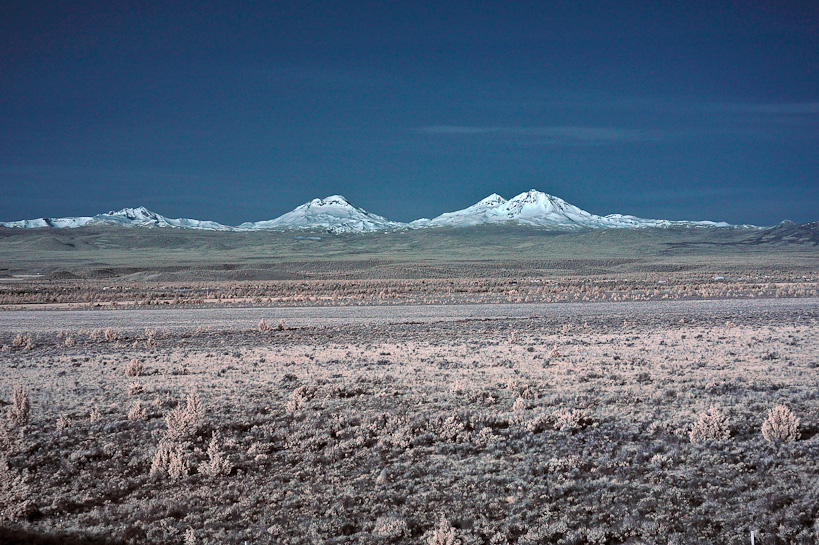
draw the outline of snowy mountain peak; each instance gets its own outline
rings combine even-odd
[[[511,199],[507,202],[504,210],[510,219],[518,219],[526,217],[555,214],[560,215],[570,215],[582,217],[589,214],[559,198],[533,189],[527,192],[519,194]]]
[[[491,207],[497,206],[508,201],[501,196],[496,193],[494,193],[476,203],[473,207],[483,206],[488,207],[493,206]]]
[[[352,205],[343,196],[334,195],[321,199],[314,199],[277,218],[270,220],[244,223],[238,226],[237,230],[298,229],[309,229],[324,230],[336,233],[349,232],[368,232],[399,228],[404,227],[402,223],[392,221]]]
[[[345,206],[349,207],[354,208],[344,196],[340,195],[334,195],[323,198],[325,199],[314,199],[306,204],[313,206]]]
[[[156,220],[160,218],[164,218],[160,215],[153,212],[142,206],[135,208],[125,208],[118,211],[110,211],[103,215],[110,216],[121,216],[128,219],[135,220]]]

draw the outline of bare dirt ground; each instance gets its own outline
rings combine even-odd
[[[753,530],[757,543],[815,543],[819,535],[819,299],[803,299],[506,305],[151,310],[0,312],[0,399],[12,416],[1,429],[0,541],[16,543],[442,543],[446,533],[466,544],[605,543],[747,543]],[[771,410],[783,404],[799,422],[793,435],[787,419],[766,424]],[[28,396],[29,416],[12,397],[18,383]]]
[[[505,304],[381,306],[341,307],[223,308],[199,309],[125,310],[107,311],[103,310],[41,311],[0,312],[0,331],[12,332],[16,331],[43,334],[71,329],[88,330],[111,327],[121,331],[140,332],[146,328],[182,332],[187,330],[206,327],[212,330],[255,329],[262,318],[274,325],[281,320],[291,327],[314,328],[346,324],[375,325],[490,319],[522,319],[526,318],[585,319],[600,317],[646,320],[650,319],[697,316],[717,320],[728,320],[733,316],[745,313],[762,316],[772,313],[788,313],[819,307],[819,298],[796,299],[715,300],[615,303],[608,302],[596,303]]]

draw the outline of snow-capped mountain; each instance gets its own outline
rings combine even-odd
[[[415,228],[419,228],[439,226],[470,226],[493,222],[494,213],[499,207],[508,202],[503,197],[497,194],[492,194],[473,205],[465,209],[458,211],[445,213],[431,220],[424,218],[413,221],[409,225]]]
[[[336,233],[349,232],[366,232],[379,231],[402,228],[406,224],[391,221],[350,204],[343,196],[334,195],[323,199],[314,199],[275,219],[263,221],[242,223],[235,228],[242,231],[257,230],[307,229],[325,230]]]
[[[284,230],[320,230],[336,233],[361,233],[411,228],[416,229],[436,227],[460,227],[502,223],[522,224],[561,230],[583,229],[697,227],[730,227],[728,223],[705,221],[678,221],[646,219],[620,214],[601,216],[589,213],[557,197],[531,189],[507,201],[496,193],[463,210],[445,213],[432,219],[419,219],[408,224],[389,220],[352,205],[340,194],[310,201],[281,216],[271,220],[243,223],[235,227],[226,226],[215,222],[190,219],[170,219],[141,207],[124,209],[88,217],[46,218],[0,223],[0,227],[15,228],[75,228],[90,225],[113,224],[119,225],[237,231]]]
[[[729,227],[725,222],[676,221],[645,219],[617,214],[599,216],[585,211],[557,197],[535,190],[530,190],[507,201],[498,195],[494,194],[463,210],[446,213],[432,219],[422,219],[411,222],[410,226],[416,228],[437,227],[446,226],[459,227],[493,223],[512,223],[559,229],[606,228],[630,228],[688,226]]]
[[[128,226],[167,227],[213,230],[230,230],[231,228],[212,221],[204,221],[184,218],[176,219],[167,218],[142,207],[136,208],[127,208],[117,211],[113,211],[93,216],[58,218],[42,218],[31,220],[24,220],[9,222],[0,222],[0,226],[11,228],[34,228],[43,227],[66,228],[77,228],[85,226],[110,224]]]

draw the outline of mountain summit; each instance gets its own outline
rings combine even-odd
[[[390,221],[383,217],[368,212],[349,203],[343,196],[334,195],[321,199],[314,199],[275,219],[263,221],[242,223],[235,229],[240,230],[291,229],[311,229],[324,230],[336,233],[349,232],[367,232],[387,230],[405,227],[402,223]]]

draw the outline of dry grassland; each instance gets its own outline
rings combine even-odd
[[[402,304],[599,301],[636,301],[819,296],[819,242],[776,238],[777,229],[663,229],[560,232],[524,227],[498,225],[457,229],[436,229],[355,235],[280,232],[228,233],[164,229],[103,228],[14,230],[0,228],[0,308],[126,307],[301,306],[342,306]]]
[[[440,543],[491,544],[748,543],[753,530],[757,543],[816,543],[819,538],[819,309],[815,300],[791,307],[772,301],[723,312],[630,312],[626,302],[617,313],[540,314],[532,317],[386,323],[281,324],[273,308],[264,313],[264,326],[212,328],[198,321],[162,331],[137,327],[54,330],[45,311],[37,331],[0,331],[0,394],[5,410],[0,464],[1,540],[40,543]]]

